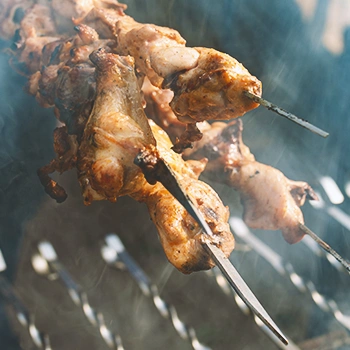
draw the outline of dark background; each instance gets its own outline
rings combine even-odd
[[[30,259],[39,240],[47,237],[54,245],[63,263],[87,291],[93,304],[105,313],[111,329],[119,329],[127,349],[190,349],[189,345],[178,337],[172,327],[157,314],[150,300],[144,298],[130,276],[107,269],[99,255],[99,242],[107,232],[118,232],[128,249],[160,288],[163,297],[175,305],[181,318],[194,326],[201,341],[216,349],[275,349],[274,345],[259,331],[253,322],[242,314],[231,297],[226,297],[216,286],[214,280],[202,273],[184,277],[167,263],[145,207],[123,197],[115,204],[100,202],[84,208],[74,171],[59,177],[69,193],[68,201],[59,205],[45,195],[36,175],[36,169],[45,164],[53,157],[52,137],[55,121],[52,110],[39,107],[33,99],[21,90],[26,80],[13,72],[7,63],[7,57],[4,52],[0,58],[0,245],[8,266],[7,274],[30,311],[35,313],[38,327],[51,335],[53,349],[106,349],[97,332],[90,326],[80,311],[75,308],[61,284],[38,277],[30,267]],[[335,180],[342,191],[349,180],[349,109],[350,43],[349,30],[344,26],[344,50],[336,55],[322,44],[331,1],[317,1],[313,17],[306,19],[295,1],[223,0],[215,3],[207,0],[141,1],[127,1],[129,14],[139,21],[169,26],[178,29],[190,46],[209,46],[228,53],[240,61],[263,82],[263,96],[330,132],[329,138],[325,140],[261,108],[244,116],[244,139],[258,160],[279,168],[290,178],[306,180],[324,195],[318,181],[320,176],[329,175]],[[343,328],[332,317],[319,311],[310,298],[298,292],[255,253],[238,251],[231,254],[234,263],[278,325],[296,343]],[[322,293],[336,300],[345,312],[350,313],[348,296],[349,278],[344,278],[325,262],[315,257],[301,244],[289,246],[278,233],[259,232],[261,238],[292,264],[305,279],[311,279]],[[350,233],[337,222],[307,204],[304,211],[306,223],[345,257],[349,258]],[[10,310],[8,319],[1,304],[0,349],[18,349],[18,332],[24,348],[30,348],[28,337],[13,318]],[[241,211],[236,193],[221,186],[214,186],[235,215]],[[349,213],[349,197],[338,207]],[[2,42],[2,48],[9,44]]]

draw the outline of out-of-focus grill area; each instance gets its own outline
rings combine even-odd
[[[50,338],[51,349],[208,349],[283,349],[248,311],[217,270],[183,275],[167,261],[146,207],[127,197],[119,198],[116,204],[101,200],[85,207],[75,170],[54,177],[66,190],[68,197],[64,203],[58,204],[45,194],[37,176],[37,169],[48,163],[54,156],[52,134],[57,121],[51,108],[45,109],[22,90],[28,80],[15,72],[5,50],[12,42],[2,40],[0,62],[0,248],[7,265],[0,277],[9,280],[28,313],[28,322],[19,322],[13,308],[6,298],[0,298],[0,344],[3,349],[35,349],[33,338],[35,334],[31,322]],[[276,167],[290,179],[307,181],[317,193],[321,201],[304,204],[303,211],[306,224],[345,258],[350,260],[350,146],[348,133],[350,129],[348,85],[350,80],[350,10],[343,2],[334,0],[316,0],[281,2],[277,0],[223,1],[217,4],[206,0],[139,1],[127,0],[127,13],[141,23],[151,23],[176,29],[186,38],[188,47],[211,47],[233,56],[263,83],[264,97],[329,132],[330,137],[323,139],[261,108],[249,112],[242,119],[244,124],[243,139],[258,161]],[[293,350],[330,349],[344,350],[350,348],[350,325],[349,274],[329,255],[325,254],[308,236],[296,245],[286,244],[280,232],[249,230],[242,221],[242,208],[238,194],[223,185],[209,182],[230,210],[230,225],[236,241],[236,247],[230,258],[262,304],[291,342],[287,349]],[[33,256],[39,257],[38,243],[51,242],[60,263],[45,265],[42,254],[37,262],[44,273],[40,275],[33,268]],[[123,243],[128,255],[115,264],[116,251],[106,246],[106,235],[116,233]],[[131,256],[145,273],[141,273],[130,260]]]

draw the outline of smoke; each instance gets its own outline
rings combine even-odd
[[[270,342],[259,333],[251,321],[240,314],[231,297],[226,298],[204,274],[187,277],[175,272],[163,283],[162,276],[168,266],[145,208],[127,199],[122,199],[115,205],[108,203],[95,203],[89,208],[84,208],[74,171],[66,175],[61,180],[69,195],[67,202],[59,206],[46,197],[35,171],[53,158],[52,137],[55,121],[52,110],[40,108],[33,98],[22,91],[27,79],[16,74],[9,65],[6,53],[0,57],[0,241],[11,277],[19,264],[16,282],[28,305],[38,310],[39,323],[56,337],[56,345],[66,346],[65,339],[71,339],[76,349],[84,337],[97,349],[101,344],[100,339],[70,302],[65,290],[40,279],[30,268],[30,255],[39,239],[48,238],[56,247],[65,264],[92,296],[92,300],[108,315],[109,325],[121,328],[131,348],[152,348],[152,338],[159,348],[183,349],[184,344],[153,309],[151,301],[145,301],[129,276],[105,271],[99,255],[99,243],[106,232],[117,231],[128,248],[154,280],[162,283],[162,291],[179,309],[180,314],[199,330],[199,339],[217,349],[238,348],[253,349],[272,348]],[[263,81],[264,96],[274,102],[330,132],[330,138],[324,140],[260,108],[244,117],[244,139],[258,160],[281,169],[289,178],[307,180],[328,199],[318,179],[322,176],[331,176],[343,192],[350,173],[348,130],[350,130],[348,86],[350,71],[350,32],[345,30],[344,51],[339,55],[334,55],[322,44],[322,34],[326,24],[328,2],[317,1],[312,19],[305,20],[296,2],[283,2],[276,0],[223,1],[218,5],[208,0],[147,1],[130,0],[128,13],[137,20],[176,28],[187,39],[188,45],[213,47],[234,56]],[[275,272],[268,263],[252,252],[236,251],[232,257],[235,264],[269,312],[293,340],[299,341],[341,328],[332,315],[321,313],[309,296],[300,293]],[[349,281],[340,276],[327,262],[316,257],[301,243],[296,246],[286,245],[279,232],[258,232],[259,236],[286,260],[292,263],[303,278],[314,281],[318,290],[337,301],[346,312],[350,309],[347,296]],[[325,212],[305,206],[305,222],[342,254],[348,258],[349,232]],[[241,215],[237,195],[220,186],[216,186],[225,203],[229,204],[232,214]],[[349,197],[338,208],[349,214]],[[52,309],[58,319],[52,322]]]

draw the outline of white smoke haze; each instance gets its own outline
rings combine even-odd
[[[160,316],[150,299],[145,297],[127,272],[118,272],[106,267],[100,255],[101,242],[106,233],[117,232],[130,253],[159,287],[162,297],[176,306],[179,317],[195,328],[199,341],[215,349],[233,349],[256,350],[277,348],[237,306],[232,296],[226,296],[204,272],[185,276],[169,266],[145,207],[127,198],[120,198],[116,204],[100,202],[84,207],[75,171],[56,177],[68,192],[68,200],[59,205],[45,194],[36,174],[36,169],[47,163],[53,155],[52,136],[56,121],[52,110],[39,107],[35,100],[22,91],[26,81],[9,67],[7,54],[2,52],[0,64],[0,245],[9,269],[9,274],[26,306],[36,315],[37,326],[50,335],[53,349],[107,349],[97,330],[88,323],[81,310],[74,306],[62,284],[38,276],[30,266],[30,260],[38,242],[45,238],[52,243],[64,265],[87,293],[91,304],[103,312],[109,328],[121,335],[125,349],[191,349],[189,343],[179,337],[170,322]],[[350,215],[350,200],[344,189],[350,182],[349,135],[350,126],[348,85],[350,80],[350,42],[347,4],[339,1],[295,1],[223,0],[217,3],[207,0],[147,0],[129,0],[127,13],[139,21],[169,26],[179,30],[190,46],[209,46],[234,56],[263,82],[264,97],[331,133],[326,141],[260,107],[244,117],[244,140],[258,160],[278,168],[289,178],[308,181],[323,196],[325,207],[315,208],[307,203],[303,210],[306,224],[343,256],[350,259],[350,231],[329,213],[334,206],[344,214]],[[305,340],[345,330],[332,313],[321,311],[309,294],[298,291],[288,278],[279,275],[268,262],[254,252],[237,250],[232,253],[232,261],[277,324],[302,349],[317,349],[301,345]],[[312,281],[318,292],[330,299],[334,299],[343,313],[350,316],[349,276],[339,272],[324,258],[317,257],[302,243],[292,246],[286,244],[279,232],[254,231],[258,237],[294,267],[295,272],[305,281]],[[3,312],[0,316],[0,344],[9,344],[8,349],[20,349],[16,335],[20,334],[23,349],[31,347],[29,338],[10,312],[10,326]],[[221,185],[212,184],[229,208],[232,215],[241,216],[241,208],[237,194]],[[332,204],[319,180],[326,175],[333,179],[346,199],[340,204]],[[338,24],[333,12],[344,14]],[[347,344],[333,349],[348,349]],[[2,48],[9,44],[2,41]],[[336,25],[342,29],[331,29]]]

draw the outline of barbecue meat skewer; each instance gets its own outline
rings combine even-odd
[[[132,162],[138,148],[151,143],[149,138],[128,137],[129,130],[124,128],[124,134],[115,128],[118,124],[110,117],[101,112],[103,106],[113,105],[104,94],[105,100],[100,102],[100,95],[96,93],[95,67],[89,60],[89,53],[97,47],[104,47],[108,52],[113,50],[113,41],[100,39],[96,31],[81,23],[76,28],[78,33],[75,37],[50,39],[48,43],[34,48],[36,61],[26,66],[26,71],[31,74],[28,89],[44,107],[56,105],[55,112],[57,117],[66,124],[66,128],[56,132],[61,140],[74,138],[76,144],[56,150],[59,157],[39,171],[41,181],[46,187],[46,191],[58,201],[63,201],[66,195],[63,189],[55,182],[49,178],[48,174],[56,170],[61,172],[77,165],[86,204],[96,199],[107,199],[115,201],[118,196],[128,194],[140,201],[146,202],[150,209],[151,215],[157,226],[168,258],[182,271],[188,273],[192,271],[213,267],[213,263],[206,252],[202,249],[198,225],[161,185],[151,186],[138,178],[143,176]],[[235,244],[227,223],[228,217],[228,209],[224,207],[214,191],[207,185],[197,180],[202,163],[196,162],[184,163],[179,155],[171,164],[182,172],[184,186],[195,185],[192,190],[194,198],[198,198],[207,219],[213,226],[213,230],[217,235],[216,244],[222,248],[227,257]],[[35,6],[28,11],[21,24],[21,42],[18,42],[18,59],[29,56],[20,54],[26,52],[26,38],[33,34],[27,30],[33,24],[33,33],[37,33],[36,26],[40,22],[28,20],[49,9],[41,4],[42,8]],[[131,85],[128,91],[124,82],[123,89],[130,94],[128,98],[138,104],[140,98],[136,78],[132,82],[125,73],[122,77]],[[123,155],[131,160],[112,159],[117,157],[118,146],[110,139],[124,137],[119,146],[123,149]],[[142,108],[141,103],[138,109],[126,107],[125,114],[140,115]],[[105,80],[104,90],[113,90],[111,80]],[[140,134],[150,128],[144,124],[135,132]],[[95,63],[103,57],[101,52],[92,56]],[[96,105],[87,125],[85,126],[93,104]],[[102,77],[102,70],[108,68],[108,64],[102,65],[98,74]],[[164,143],[169,149],[172,145],[169,140]],[[46,27],[39,25],[38,31],[44,31]],[[133,64],[126,72],[133,72]],[[159,137],[167,135],[157,132]],[[107,136],[101,129],[107,129]],[[122,79],[112,74],[116,80]],[[79,145],[78,155],[75,145]]]
[[[306,199],[317,200],[317,195],[306,182],[289,180],[279,170],[256,161],[254,156],[242,140],[243,122],[239,119],[228,124],[217,122],[211,125],[206,122],[199,124],[204,137],[198,142],[194,144],[194,148],[186,150],[184,154],[186,158],[204,159],[208,160],[204,173],[205,176],[234,188],[239,192],[244,209],[244,218],[249,227],[261,229],[281,230],[286,241],[290,243],[295,243],[300,241],[306,233],[323,249],[334,257],[350,272],[350,264],[306,226],[300,208],[304,203]],[[183,125],[173,122],[175,117],[168,104],[172,95],[171,91],[158,89],[145,81],[143,87],[144,95],[148,105],[145,110],[160,124],[174,135],[178,135],[183,129]]]
[[[209,119],[225,119],[236,118],[259,104],[246,97],[246,91],[259,96],[261,92],[261,83],[247,71],[244,67],[231,57],[212,49],[185,47],[185,42],[178,32],[171,29],[147,24],[140,24],[124,14],[125,6],[113,0],[101,0],[92,2],[78,1],[48,2],[44,1],[33,5],[31,1],[24,2],[25,16],[12,26],[12,30],[18,26],[15,44],[17,48],[14,52],[18,61],[26,66],[26,73],[30,75],[28,91],[36,96],[41,105],[47,107],[55,105],[56,116],[66,125],[65,133],[76,136],[76,140],[72,139],[66,153],[61,152],[56,160],[39,170],[40,179],[49,193],[59,201],[65,200],[65,193],[47,175],[53,171],[64,171],[74,166],[76,161],[76,148],[73,143],[80,143],[87,119],[90,114],[95,97],[95,85],[94,68],[88,58],[89,54],[98,47],[124,55],[133,54],[140,81],[146,75],[155,86],[172,88],[174,96],[170,104],[176,116],[187,125],[185,132],[177,139],[174,149],[179,152],[201,138],[202,133],[195,123]],[[78,34],[74,37],[64,37],[71,34],[61,32],[69,21],[73,13]],[[119,192],[117,184],[112,181],[114,188],[107,190],[107,185],[103,186],[104,179],[101,184],[105,197],[115,200]],[[19,4],[6,1],[3,5],[6,13],[13,13]],[[248,203],[248,198],[253,197],[256,190],[250,189],[244,197],[242,189],[242,200]],[[230,179],[232,187],[240,187],[242,178]],[[260,225],[267,225],[256,218],[261,215],[256,210],[252,220]],[[290,234],[285,233],[287,240],[294,241],[299,239]],[[282,223],[275,220],[271,227],[278,227]],[[240,167],[250,173],[249,166],[245,164]],[[296,209],[294,214],[302,218],[301,212]],[[291,182],[285,181],[285,188],[289,187]],[[100,195],[90,193],[86,198]],[[90,179],[98,188],[96,179]],[[304,200],[300,200],[297,205],[301,205]],[[93,26],[95,30],[83,23]]]
[[[193,150],[187,151],[187,156],[195,159],[203,157],[205,153],[210,158],[204,173],[211,179],[225,183],[239,192],[244,210],[243,219],[251,228],[270,230],[281,230],[286,242],[295,243],[301,240],[305,234],[299,227],[300,223],[305,223],[300,207],[305,203],[305,199],[317,199],[316,194],[306,182],[289,180],[282,172],[270,166],[257,162],[247,146],[242,142],[242,135],[243,125],[241,120],[236,120],[227,125],[223,123],[214,123],[206,133],[205,138],[198,143]],[[222,173],[217,171],[218,167],[223,169]]]
[[[94,107],[87,123],[78,153],[77,167],[85,203],[88,204],[93,200],[107,199],[115,202],[118,196],[128,195],[137,200],[147,204],[151,218],[157,227],[162,245],[170,262],[182,272],[186,273],[211,268],[214,264],[203,248],[201,238],[202,233],[197,223],[177,201],[161,184],[151,185],[146,181],[141,171],[132,161],[144,146],[154,148],[172,167],[189,195],[198,203],[199,209],[214,232],[213,241],[228,257],[234,247],[234,240],[228,225],[229,212],[213,189],[197,178],[203,169],[205,162],[193,161],[186,162],[177,154],[170,150],[171,143],[166,133],[154,124],[151,129],[143,110],[141,98],[132,58],[124,57],[98,50],[90,56],[96,67],[97,92]]]

